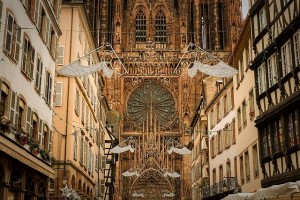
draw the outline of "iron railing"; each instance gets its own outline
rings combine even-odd
[[[224,180],[211,186],[202,188],[202,199],[204,199],[220,194],[227,192],[231,192],[234,193],[240,191],[240,186],[238,185],[237,178],[235,177],[224,177]]]

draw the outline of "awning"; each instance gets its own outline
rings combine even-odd
[[[41,173],[50,178],[54,178],[55,174],[53,169],[52,169],[50,165],[41,160],[27,151],[25,148],[21,147],[8,139],[4,136],[0,134],[0,151],[1,151],[7,154],[17,160],[28,166],[33,169],[40,172]]]
[[[300,181],[296,181],[298,182],[288,182],[284,184],[276,185],[266,188],[262,188],[257,191],[258,192],[252,193],[244,193],[232,194],[227,196],[222,200],[257,200],[272,199],[276,197],[280,199],[282,198],[280,197],[284,197],[284,199],[292,199],[292,196],[295,196],[296,193],[300,194]]]

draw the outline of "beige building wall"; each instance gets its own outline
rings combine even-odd
[[[235,76],[233,80],[234,88],[234,101],[235,99],[234,111],[236,114],[236,124],[235,129],[237,134],[236,137],[236,149],[237,171],[237,175],[239,183],[241,186],[242,192],[253,192],[261,188],[261,182],[262,174],[260,170],[258,148],[258,133],[254,123],[255,118],[258,114],[258,110],[255,101],[255,89],[254,72],[248,68],[254,57],[251,44],[250,33],[250,26],[249,19],[246,19],[243,31],[236,49],[233,58],[233,65],[239,70],[239,74]]]
[[[99,79],[101,79],[99,74],[95,73],[84,77],[71,78],[59,76],[56,79],[56,104],[54,112],[54,119],[55,129],[59,132],[55,136],[54,145],[55,149],[54,154],[57,158],[57,162],[54,163],[56,171],[56,176],[52,197],[61,196],[60,188],[64,187],[65,183],[70,188],[75,189],[82,198],[96,199],[101,199],[101,195],[99,190],[104,191],[101,187],[104,187],[104,169],[105,165],[100,161],[104,160],[104,137],[107,132],[105,128],[105,110],[102,99],[102,90]],[[83,5],[63,5],[61,11],[61,26],[63,33],[59,40],[58,69],[72,62],[85,55],[96,48],[95,47]],[[80,60],[81,64],[86,66],[100,61],[95,53],[91,55]]]

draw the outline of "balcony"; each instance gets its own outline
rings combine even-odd
[[[237,178],[235,177],[224,177],[224,180],[209,187],[202,188],[202,199],[209,200],[218,200],[223,198],[230,194],[236,193],[240,191],[240,186],[238,185]]]

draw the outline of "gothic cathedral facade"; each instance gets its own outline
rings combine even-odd
[[[122,119],[120,125],[113,128],[118,135],[119,142],[128,141],[136,151],[119,154],[115,172],[114,189],[114,199],[139,199],[138,195],[134,197],[134,194],[143,194],[146,199],[163,199],[163,195],[170,194],[175,194],[174,199],[192,199],[191,163],[190,155],[169,154],[168,151],[171,146],[188,147],[192,140],[189,127],[197,106],[203,93],[202,82],[206,75],[198,73],[196,77],[190,78],[186,71],[194,60],[194,54],[195,45],[218,56],[222,60],[227,61],[231,53],[241,27],[240,1],[224,0],[102,0],[100,7],[101,16],[100,23],[100,32],[99,40],[102,45],[111,44],[118,56],[110,64],[116,71],[111,79],[107,79],[105,93],[107,101],[111,103],[110,107],[119,112]],[[168,177],[165,172],[181,174],[179,178]],[[121,175],[125,172],[135,172],[136,176],[128,177]],[[105,60],[105,54],[100,58]]]

